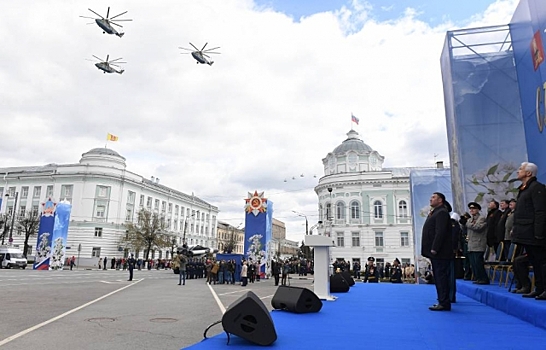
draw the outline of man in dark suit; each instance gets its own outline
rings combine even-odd
[[[523,162],[518,170],[517,177],[522,183],[519,187],[519,191],[517,197],[517,205],[514,212],[514,224],[512,234],[512,241],[523,246],[528,256],[530,264],[533,266],[535,279],[535,291],[521,295],[527,298],[534,298],[538,300],[546,300],[546,291],[545,287],[546,273],[546,236],[545,232],[546,224],[546,193],[544,185],[536,180],[537,167],[534,163]]]
[[[129,272],[129,277],[128,281],[132,281],[133,277],[133,271],[135,267],[136,261],[133,254],[131,254],[130,258],[127,259],[128,270]]]
[[[451,306],[449,280],[451,264],[454,258],[450,216],[449,212],[451,207],[447,202],[444,194],[435,191],[430,199],[431,210],[424,224],[422,231],[422,238],[421,255],[430,259],[432,264],[433,273],[438,297],[438,303],[428,308],[433,311],[451,311]]]

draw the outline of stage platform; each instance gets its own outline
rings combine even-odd
[[[372,284],[357,283],[348,293],[334,294],[339,298],[335,301],[323,302],[323,308],[319,313],[305,314],[296,314],[283,311],[272,311],[272,317],[278,338],[269,348],[286,349],[331,349],[345,347],[376,349],[520,349],[536,344],[543,344],[546,337],[546,330],[488,305],[498,305],[493,300],[501,297],[500,290],[513,299],[524,299],[519,296],[508,293],[506,289],[495,285],[485,286],[477,286],[467,282],[459,281],[457,299],[450,312],[434,312],[427,309],[436,302],[436,293],[434,285],[397,284],[384,283]],[[193,350],[206,349],[262,349],[264,348],[232,335],[228,346],[225,332],[213,337],[202,341],[188,348]],[[540,307],[546,303],[533,300],[526,304],[528,308]],[[483,296],[485,304],[466,295]],[[531,313],[529,309],[523,309],[519,314]],[[500,293],[493,293],[497,287]]]
[[[508,288],[499,286],[498,282],[488,285],[476,285],[469,281],[457,280],[457,292],[473,299],[481,303],[510,315],[514,316],[531,324],[546,330],[546,301],[538,301],[532,298],[523,298],[521,295],[508,292]]]

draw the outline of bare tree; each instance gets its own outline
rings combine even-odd
[[[9,232],[10,222],[10,216],[7,214],[3,214],[1,215],[0,216],[0,230],[1,244],[4,245],[5,239],[7,236]]]
[[[40,218],[38,212],[34,211],[28,211],[25,215],[19,218],[17,224],[21,230],[16,231],[20,234],[24,234],[25,237],[24,242],[24,246],[23,253],[25,257],[27,256],[28,248],[29,247],[28,242],[30,237],[37,234],[39,228]]]
[[[235,249],[236,243],[235,235],[236,236],[234,227],[231,227],[231,233],[230,233],[228,241],[225,244],[223,248],[223,252],[227,254],[231,254]]]
[[[169,247],[173,244],[171,238],[165,231],[165,220],[157,213],[153,213],[145,209],[141,209],[137,215],[136,223],[130,223],[126,224],[127,230],[126,235],[121,241],[128,243],[136,250],[145,250],[145,255],[144,259],[148,261],[149,254],[152,249]]]

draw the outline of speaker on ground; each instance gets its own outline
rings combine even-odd
[[[341,273],[346,282],[350,285],[348,286],[352,286],[356,283],[355,282],[353,278],[350,274],[349,271],[342,271]]]
[[[222,318],[222,325],[225,332],[236,335],[253,343],[264,346],[270,345],[277,340],[277,334],[271,316],[266,307],[256,294],[249,291],[232,303],[225,312]]]
[[[322,302],[315,293],[308,289],[299,287],[279,286],[271,301],[271,304],[274,309],[287,311],[297,313],[310,313],[319,312],[322,307]]]
[[[347,282],[343,277],[341,273],[336,273],[330,276],[330,292],[333,293],[341,293],[348,292],[350,288],[349,284]]]

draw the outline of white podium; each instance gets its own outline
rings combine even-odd
[[[317,235],[307,235],[305,238],[305,245],[314,248],[314,292],[318,297],[319,299],[332,301],[336,299],[334,296],[330,295],[329,268],[330,262],[330,247],[334,246],[332,239],[330,237]]]

